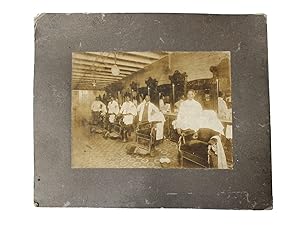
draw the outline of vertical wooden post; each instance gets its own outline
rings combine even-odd
[[[184,93],[182,94],[186,95],[187,91],[187,78],[185,76],[184,83]]]
[[[174,108],[175,102],[175,85],[176,84],[172,83],[172,104]]]
[[[218,103],[219,91],[219,80],[217,77],[216,82],[216,93],[217,91],[216,96],[217,94],[216,102],[217,110],[217,114],[219,114],[219,107]]]

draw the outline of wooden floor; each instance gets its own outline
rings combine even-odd
[[[72,132],[72,168],[162,168],[159,159],[162,157],[167,157],[172,161],[167,168],[178,168],[179,166],[177,159],[177,148],[176,143],[166,140],[158,146],[153,157],[149,155],[144,156],[138,155],[128,155],[126,152],[126,146],[134,144],[134,134],[128,143],[124,143],[120,140],[104,139],[102,135],[97,133],[91,134],[88,126],[79,126],[77,127],[73,127]]]

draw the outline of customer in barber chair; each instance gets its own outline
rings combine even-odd
[[[195,95],[195,91],[192,89],[187,92],[187,100],[183,101],[180,105],[177,116],[176,121],[176,126],[178,134],[181,134],[183,130],[184,131],[188,131],[188,130],[192,131],[196,131],[198,130],[198,126],[197,121],[199,120],[199,116],[201,115],[203,110],[201,104],[195,100],[194,101]]]
[[[127,142],[128,140],[128,136],[130,136],[133,128],[133,122],[134,118],[137,114],[137,110],[136,107],[132,101],[130,101],[130,97],[127,95],[125,98],[125,102],[123,103],[121,107],[120,114],[123,116],[122,121],[122,131],[121,131],[123,142]]]
[[[187,100],[183,101],[179,109],[176,121],[174,123],[174,127],[176,128],[179,135],[184,138],[183,145],[183,150],[190,153],[195,154],[204,159],[201,163],[208,167],[207,162],[208,145],[218,143],[218,147],[223,151],[218,151],[220,157],[222,154],[222,163],[221,167],[227,168],[226,160],[223,147],[222,140],[226,139],[223,132],[224,128],[222,124],[218,118],[216,113],[212,110],[203,110],[201,104],[194,100],[195,94],[195,90],[189,90],[187,94]],[[213,138],[214,142],[211,141]]]
[[[150,102],[150,96],[146,94],[144,101],[137,107],[138,115],[138,120],[139,122],[138,127],[142,127],[144,125],[148,125],[155,126],[155,132],[156,130],[155,137],[156,143],[157,143],[163,140],[164,135],[163,134],[163,128],[165,120],[164,116],[160,111],[154,104]],[[147,132],[151,131],[146,129],[143,131]]]

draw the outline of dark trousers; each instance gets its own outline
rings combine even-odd
[[[121,125],[121,131],[122,139],[123,139],[127,140],[129,135],[130,137],[131,135],[131,133],[133,129],[133,125],[131,124],[127,124],[129,125],[124,124],[124,122],[122,122]]]
[[[99,125],[103,126],[104,125],[104,121],[105,119],[103,115],[102,116],[100,112],[96,112],[92,111],[92,123],[95,125]]]

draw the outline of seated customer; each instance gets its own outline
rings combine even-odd
[[[208,129],[212,130],[214,134],[223,134],[223,130],[224,128],[221,122],[218,118],[216,113],[212,110],[202,110],[202,107],[200,103],[194,100],[195,94],[194,90],[189,90],[187,94],[187,100],[183,101],[181,105],[178,113],[177,118],[174,122],[174,126],[177,130],[178,134],[181,134],[182,130],[189,130],[195,133],[202,129]]]
[[[212,110],[203,110],[200,104],[193,99],[195,95],[193,90],[189,90],[187,95],[188,99],[181,104],[174,127],[177,129],[178,133],[184,135],[184,142],[181,149],[185,152],[189,153],[193,155],[197,155],[200,163],[204,166],[208,166],[207,156],[208,152],[208,144],[213,138],[218,144],[218,158],[219,162],[223,162],[217,168],[227,168],[225,153],[226,150],[231,151],[231,148],[228,144],[223,132],[224,128],[217,115],[217,113]]]
[[[128,139],[128,134],[130,137],[131,130],[132,132],[132,127],[134,118],[137,114],[137,110],[136,107],[133,102],[130,101],[130,97],[128,96],[125,97],[125,102],[122,104],[120,112],[123,116],[122,123],[122,138],[125,143]]]
[[[197,122],[199,119],[199,117],[202,113],[202,107],[200,103],[194,100],[195,95],[195,91],[190,89],[187,93],[187,100],[183,101],[180,106],[175,123],[175,127],[177,128],[177,132],[180,134],[182,130],[186,130],[190,129],[196,132],[199,128],[199,124]]]

